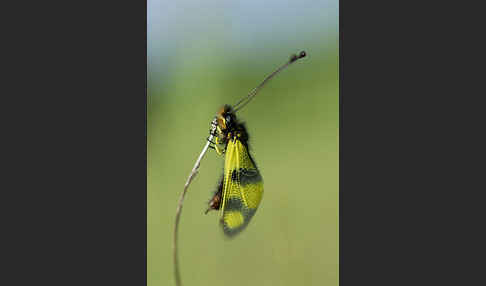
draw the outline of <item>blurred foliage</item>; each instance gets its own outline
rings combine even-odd
[[[219,226],[217,211],[203,215],[222,170],[224,158],[210,150],[202,161],[200,171],[189,189],[182,212],[180,230],[180,262],[183,285],[338,285],[338,128],[339,124],[338,41],[337,37],[328,39],[318,39],[303,46],[309,56],[291,66],[268,83],[249,105],[237,114],[240,120],[245,121],[250,135],[250,149],[263,176],[265,192],[259,209],[247,229],[232,240],[225,239]],[[201,50],[189,54],[182,52],[166,64],[165,72],[159,71],[149,61],[148,88],[148,208],[147,212],[148,230],[147,268],[148,286],[173,285],[172,238],[176,205],[186,179],[207,138],[211,120],[219,107],[225,103],[234,104],[293,53],[300,52],[299,48],[283,47],[277,50],[265,51],[257,55],[221,53],[217,50]]]

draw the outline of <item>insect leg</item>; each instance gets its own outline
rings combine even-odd
[[[207,136],[206,140],[214,145],[216,144],[216,143],[208,139],[210,138],[208,137]]]
[[[218,145],[215,145],[215,149],[216,151],[219,155],[223,155],[225,153],[225,149],[223,148],[218,147]]]
[[[209,134],[215,136],[217,136],[216,128],[210,128],[209,130]]]

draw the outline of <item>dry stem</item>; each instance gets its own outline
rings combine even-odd
[[[211,123],[212,125],[209,138],[205,145],[194,166],[184,186],[184,188],[179,200],[176,212],[173,241],[173,256],[174,270],[176,286],[182,285],[181,281],[178,260],[178,250],[177,246],[178,238],[178,227],[184,199],[185,195],[190,184],[196,175],[198,171],[201,161],[208,149],[211,142],[213,138],[217,123],[215,118]]]

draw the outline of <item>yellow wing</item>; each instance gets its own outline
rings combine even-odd
[[[221,210],[221,221],[224,233],[228,236],[233,236],[237,234],[245,228],[255,213],[261,201],[263,194],[263,183],[261,175],[249,155],[246,147],[239,139],[233,138],[228,142],[226,151],[224,171],[223,198]]]

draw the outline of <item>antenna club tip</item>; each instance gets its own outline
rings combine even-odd
[[[294,54],[292,55],[291,55],[290,59],[290,63],[291,63],[297,60],[306,56],[306,52],[305,51],[301,51],[299,54],[299,55]]]

